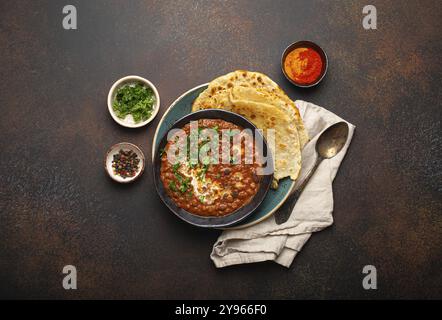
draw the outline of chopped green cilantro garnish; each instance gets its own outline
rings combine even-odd
[[[183,179],[180,175],[180,177],[182,179],[179,179],[180,183],[180,188],[179,188],[181,193],[185,193],[187,190],[189,186],[190,182],[190,178]]]
[[[172,181],[169,183],[169,187],[172,191],[176,192],[177,190],[176,186],[174,181]]]
[[[180,167],[180,163],[177,163],[173,165],[172,168],[174,173],[176,174],[178,170]]]
[[[225,135],[229,137],[233,137],[237,134],[239,134],[239,130],[237,129],[229,129],[227,130],[223,130]]]
[[[113,103],[113,109],[118,117],[124,119],[127,115],[131,114],[133,118],[136,123],[146,120],[151,116],[153,111],[153,107],[156,101],[155,95],[151,87],[146,87],[139,83],[132,85],[125,85],[119,88],[116,95],[115,99]]]
[[[190,162],[189,160],[188,165],[191,169],[192,169],[196,167],[196,163]]]
[[[179,166],[180,168],[180,163],[177,163],[172,166],[172,167],[175,177],[177,180],[179,184],[179,191],[183,193],[185,193],[187,190],[191,181],[189,177],[184,177],[178,172]]]

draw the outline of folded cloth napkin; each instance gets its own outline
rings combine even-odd
[[[273,216],[255,225],[242,229],[224,231],[213,246],[211,258],[217,268],[238,264],[271,260],[286,267],[290,266],[296,255],[314,232],[320,231],[333,223],[332,213],[333,209],[333,200],[332,183],[349,146],[356,126],[347,122],[349,126],[349,136],[345,146],[334,158],[323,160],[309,181],[298,200],[288,221],[280,225],[276,224]],[[315,144],[321,132],[326,128],[339,121],[345,121],[333,113],[323,108],[308,102],[298,100],[294,103],[299,109],[306,128],[311,139],[302,152],[302,167],[300,175],[295,187],[303,181],[316,160]]]

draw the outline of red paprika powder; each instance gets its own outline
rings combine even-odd
[[[290,79],[299,84],[306,85],[314,83],[321,75],[323,64],[321,57],[317,51],[311,48],[296,48],[287,55],[284,61],[284,70]]]

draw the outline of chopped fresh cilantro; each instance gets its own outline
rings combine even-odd
[[[189,187],[190,182],[190,178],[186,178],[184,179],[180,176],[181,177],[180,182],[180,188],[179,188],[181,193],[185,193]]]
[[[176,174],[177,173],[179,168],[180,168],[180,164],[179,162],[175,164],[172,166],[173,172]]]
[[[192,169],[196,167],[196,163],[190,162],[189,160],[188,165],[191,169]]]
[[[172,181],[169,183],[169,187],[172,191],[176,192],[177,190],[176,186],[174,181]]]
[[[152,115],[153,109],[156,99],[153,90],[149,87],[144,86],[140,83],[137,83],[133,85],[125,85],[119,88],[117,91],[115,99],[113,103],[113,109],[118,117],[124,119],[127,115],[131,114],[133,118],[136,123],[146,120]]]

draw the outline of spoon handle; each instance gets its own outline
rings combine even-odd
[[[305,178],[296,190],[292,192],[281,207],[277,211],[274,215],[276,224],[279,225],[285,223],[289,218],[297,201],[299,198],[304,188],[307,184],[313,174],[323,159],[322,157],[318,156],[314,165],[310,170]]]

